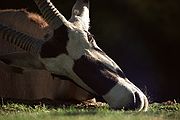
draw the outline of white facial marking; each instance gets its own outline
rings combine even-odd
[[[88,31],[89,27],[90,20],[89,15],[89,10],[85,5],[83,8],[84,10],[81,16],[80,20],[82,23],[84,30]]]
[[[110,107],[114,108],[118,108],[120,107],[122,108],[123,106],[128,104],[131,100],[133,96],[133,91],[131,90],[131,86],[124,81],[124,79],[120,78],[122,80],[119,80],[119,81],[107,94],[103,95],[104,100],[110,105]]]
[[[41,60],[44,64],[48,70],[54,73],[62,75],[67,75],[67,72],[71,69],[72,69],[73,64],[74,66],[74,61],[68,56],[66,54],[62,54],[54,58],[42,58]]]
[[[78,30],[72,29],[74,30],[69,30],[69,35],[68,33],[69,39],[69,40],[66,47],[67,50],[70,57],[71,55],[72,59],[76,60],[80,58],[81,56],[85,54],[86,49],[89,49],[90,47],[89,42],[88,44],[88,39],[86,33],[86,32],[79,30]]]
[[[143,109],[144,107],[144,111],[147,111],[148,106],[148,102],[147,98],[142,91],[133,84],[131,82],[131,84],[126,80],[122,78],[119,78],[119,81],[107,94],[103,95],[104,100],[111,106],[109,107],[116,108],[121,108],[127,105],[131,102],[132,102],[132,98],[134,100],[134,104],[136,102],[135,93],[135,92],[139,95],[141,103],[141,105],[139,107],[139,111]]]
[[[69,77],[70,78],[76,83],[90,92],[95,94],[95,92],[84,83],[76,74],[75,72],[74,74],[73,68],[74,62],[72,58],[65,54],[62,54],[60,55],[55,58],[44,58],[40,60],[45,64],[47,69],[53,73],[59,75],[64,75]]]
[[[148,105],[149,105],[147,97],[144,95],[144,107],[143,105],[144,109],[143,107],[144,111],[146,111],[148,110]]]
[[[73,23],[74,24],[76,25],[74,26],[78,26],[78,27],[83,29],[84,30],[88,31],[89,29],[90,20],[89,15],[89,10],[85,5],[83,8],[83,12],[82,10],[81,13],[80,12],[79,10],[75,9],[72,11],[73,13],[70,19],[69,18],[69,22]],[[79,14],[81,14],[80,17]]]

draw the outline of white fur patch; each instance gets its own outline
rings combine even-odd
[[[96,93],[90,88],[77,76],[72,69],[74,64],[74,62],[72,58],[65,54],[62,54],[60,55],[55,58],[44,58],[40,60],[46,65],[46,67],[48,70],[49,71],[58,75],[63,75],[67,76],[73,80],[73,81],[79,85],[92,93]]]
[[[83,29],[84,30],[88,31],[89,29],[90,20],[89,15],[89,8],[88,8],[85,6],[83,6],[83,11],[81,11],[77,9],[73,9],[72,12],[73,12],[71,18],[68,20],[72,23],[76,25],[74,26],[78,26],[78,27]],[[78,15],[81,14],[80,16]]]
[[[104,100],[111,106],[109,107],[116,108],[121,108],[127,105],[131,102],[134,101],[134,103],[136,102],[135,93],[137,93],[138,94],[140,98],[141,104],[139,107],[139,111],[143,109],[145,110],[143,111],[147,111],[148,106],[148,102],[147,98],[139,88],[138,88],[128,80],[127,79],[119,78],[119,81],[107,94],[103,95]]]
[[[123,80],[125,79],[119,78],[122,80],[119,80],[119,81],[107,94],[103,95],[104,100],[111,106],[109,107],[116,108],[120,108],[124,107],[124,106],[129,104],[130,100],[131,102],[133,98],[134,100],[133,92],[130,88],[132,87]]]
[[[89,27],[90,20],[89,15],[89,9],[88,8],[84,6],[83,8],[84,10],[81,16],[80,22],[82,23],[84,30],[88,31]]]
[[[73,30],[69,30],[69,35],[68,33],[69,40],[66,47],[67,50],[69,55],[73,58],[72,59],[76,60],[80,58],[83,54],[84,55],[86,50],[90,49],[90,43],[89,45],[88,40],[86,32],[82,30],[76,29],[71,29]]]

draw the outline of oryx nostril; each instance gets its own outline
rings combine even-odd
[[[135,101],[134,105],[135,109],[140,108],[141,108],[142,104],[142,102],[140,96],[136,91],[135,93]]]
[[[125,110],[132,110],[141,109],[142,105],[142,101],[139,94],[136,92],[133,94],[133,98],[132,98],[130,103],[125,107]]]

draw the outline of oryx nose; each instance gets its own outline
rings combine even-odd
[[[135,99],[134,108],[136,109],[141,107],[143,103],[142,98],[141,100],[140,93],[139,95],[136,91],[135,94]]]
[[[125,107],[125,110],[137,110],[141,108],[144,103],[145,102],[141,100],[143,100],[138,92],[135,92],[133,96],[134,96],[130,103]]]

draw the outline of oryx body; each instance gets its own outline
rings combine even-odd
[[[96,44],[94,39],[89,31],[89,0],[77,0],[72,10],[72,17],[68,20],[57,10],[49,0],[34,0],[37,5],[41,11],[43,15],[49,26],[50,30],[49,39],[46,34],[43,40],[39,40],[39,38],[23,33],[8,26],[2,23],[0,26],[1,37],[6,40],[12,44],[21,48],[25,50],[30,53],[32,57],[23,64],[16,61],[20,61],[17,57],[13,59],[11,63],[18,66],[31,68],[36,69],[44,69],[58,76],[65,76],[72,80],[76,85],[87,91],[91,94],[95,96],[99,96],[103,98],[112,108],[119,108],[134,109],[139,108],[139,110],[147,110],[148,102],[146,97],[141,90],[128,80],[122,71],[117,64],[102,51]],[[2,56],[1,60],[5,62],[8,58],[12,58],[12,54],[7,56]]]

